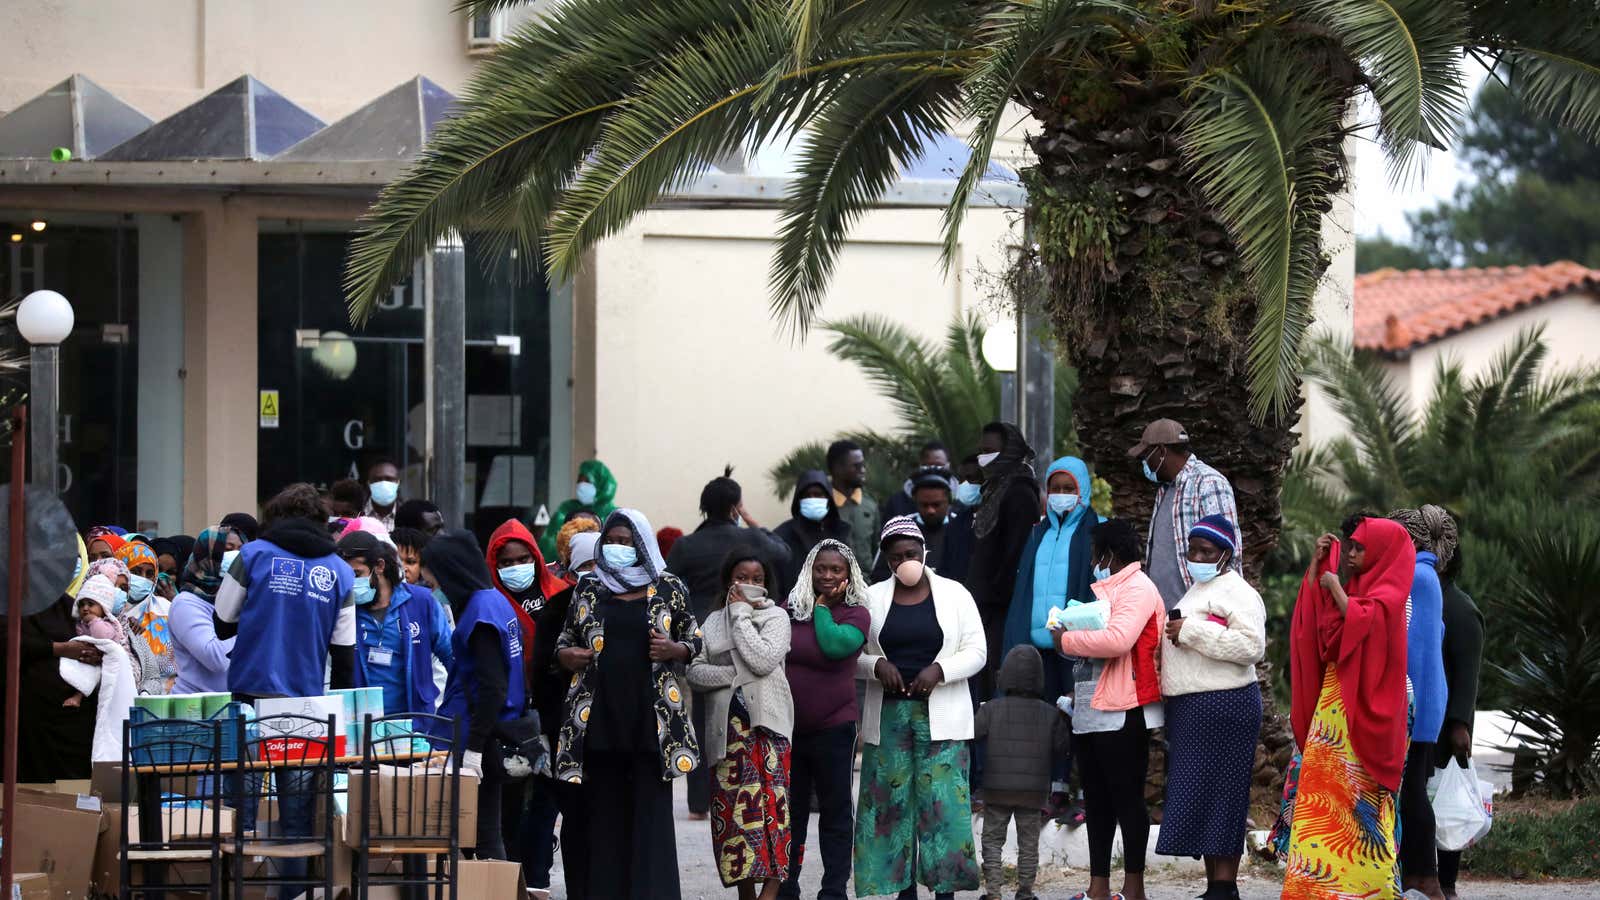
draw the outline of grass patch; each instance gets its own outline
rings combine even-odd
[[[1600,796],[1574,801],[1544,800],[1529,798],[1510,801],[1497,801],[1493,826],[1488,835],[1463,855],[1462,868],[1476,876],[1520,879],[1569,878],[1585,879],[1600,878]]]

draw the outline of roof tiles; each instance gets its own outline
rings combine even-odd
[[[1600,270],[1590,269],[1573,262],[1564,261],[1538,266],[1413,270],[1383,269],[1357,276],[1354,287],[1354,335],[1357,348],[1392,354],[1399,354],[1525,307],[1578,290],[1600,291]]]

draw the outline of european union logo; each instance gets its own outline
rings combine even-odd
[[[292,558],[274,557],[272,573],[274,577],[283,577],[297,579],[302,579],[304,575],[304,560]]]

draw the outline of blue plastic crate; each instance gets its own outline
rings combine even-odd
[[[210,743],[213,722],[221,722],[221,757],[224,762],[239,761],[238,721],[247,717],[247,705],[234,700],[209,719],[176,719],[155,717],[149,710],[139,707],[130,707],[129,756],[135,765],[175,765],[200,764],[206,761],[202,748]],[[187,742],[196,746],[169,746],[172,741]]]

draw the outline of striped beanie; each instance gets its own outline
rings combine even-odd
[[[926,538],[912,515],[902,515],[890,519],[885,523],[880,536],[880,548],[892,540],[904,537],[908,537],[925,544]]]
[[[1237,554],[1237,529],[1224,515],[1214,514],[1203,518],[1193,526],[1189,532],[1188,537],[1201,537],[1233,553]]]

